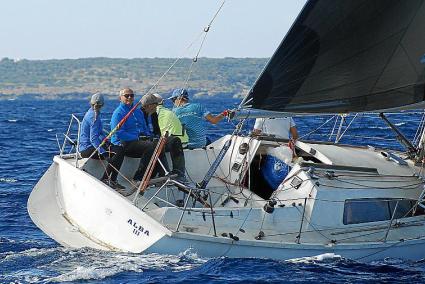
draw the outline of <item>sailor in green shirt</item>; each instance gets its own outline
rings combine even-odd
[[[174,112],[169,109],[164,107],[162,97],[158,94],[154,94],[157,98],[161,100],[161,103],[159,103],[157,108],[158,122],[161,133],[168,131],[170,135],[180,138],[183,147],[185,147],[189,140],[188,136],[181,123],[179,119]]]
[[[165,151],[170,153],[173,167],[172,173],[178,174],[177,180],[184,183],[187,182],[185,175],[185,162],[183,148],[183,143],[187,144],[188,140],[188,136],[184,131],[182,125],[177,117],[174,113],[163,106],[163,98],[158,94],[146,94],[142,100],[142,110],[148,117],[147,121],[149,125],[149,118],[150,118],[154,135],[161,135],[168,131],[169,135],[166,141],[165,147]],[[157,124],[161,133],[156,133],[158,128],[153,126],[153,125]]]

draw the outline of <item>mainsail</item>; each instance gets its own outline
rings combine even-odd
[[[406,106],[420,105],[425,99],[424,79],[425,63],[425,7],[424,0],[309,0],[257,80],[246,98],[242,102],[242,107],[275,111],[297,113],[329,113],[358,112],[388,109],[395,109]]]

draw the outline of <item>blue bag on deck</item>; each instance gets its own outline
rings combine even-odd
[[[275,157],[270,155],[266,155],[263,159],[264,159],[260,170],[264,178],[273,190],[276,190],[280,184],[288,174],[291,169],[291,167],[281,160]]]

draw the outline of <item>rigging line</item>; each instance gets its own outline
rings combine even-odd
[[[358,138],[369,139],[373,139],[385,141],[391,141],[395,142],[397,141],[393,138],[378,137],[370,136],[353,135],[346,135],[346,137],[353,138]],[[319,134],[318,134],[318,136],[324,136]],[[389,130],[388,128],[387,130]]]
[[[414,175],[409,176],[401,175],[386,175],[380,174],[379,177],[384,178],[399,178],[414,179],[418,179],[418,177]],[[376,173],[374,176],[373,174],[369,175],[362,175],[364,174],[359,175],[341,174],[339,175],[334,175],[337,177],[377,177]],[[324,174],[323,177],[325,176]],[[383,182],[385,182],[384,180]]]
[[[355,233],[361,233],[362,231],[379,230],[385,230],[388,228],[387,227],[380,229],[376,229],[376,226],[377,225],[366,225],[369,223],[361,223],[355,225],[362,225],[360,226],[356,226],[355,229],[359,231],[349,232],[345,232],[345,230],[350,230],[350,228],[346,228],[339,226],[332,227],[328,226],[324,227],[323,225],[321,229],[306,230],[302,232],[304,233],[321,232],[331,231],[331,233],[335,233],[340,232],[348,234]],[[292,232],[278,233],[272,234],[268,234],[268,236],[280,236],[289,235],[299,233],[294,231]],[[355,235],[357,236],[336,240],[338,241],[365,236],[365,235]],[[320,226],[320,224],[316,224],[314,225]],[[368,234],[370,233],[366,233],[366,236]],[[338,231],[336,232],[332,232],[333,231]]]
[[[372,179],[376,179],[377,177],[386,179],[384,180],[380,180],[380,182],[392,182],[397,181],[401,182],[410,181],[415,181],[419,180],[419,176],[413,174],[408,176],[404,175],[405,176],[399,175],[381,175],[377,173],[368,175],[366,174],[358,174],[360,175],[352,174],[335,174],[330,168],[329,170],[325,169],[324,168],[325,172],[321,171],[320,172],[318,168],[317,175],[320,177],[324,178],[328,178],[328,177],[327,173],[332,171],[333,175],[332,177],[339,178],[345,177],[349,179],[350,180],[369,181]],[[360,179],[363,178],[365,179]]]
[[[340,135],[339,140],[342,138],[353,122],[357,117],[358,113],[357,112],[350,122],[346,127],[343,133]]]
[[[386,247],[376,251],[376,252],[369,254],[366,255],[358,258],[354,258],[354,260],[359,260],[372,256],[376,254],[381,253],[398,245],[404,242],[404,239],[400,239],[399,241],[395,243],[388,247]]]
[[[246,216],[238,230],[236,231],[235,235],[239,235],[238,234],[243,227],[247,220],[252,210],[252,206],[249,211],[246,215]]]
[[[335,230],[342,230],[342,228],[340,227],[327,227],[322,229],[304,230],[303,233],[304,233],[323,232]],[[283,236],[296,234],[299,232],[292,231],[294,232],[278,233],[272,234],[268,234],[268,236]],[[364,230],[372,229],[374,227],[365,227]],[[346,239],[339,239],[335,241],[339,241],[344,240]],[[354,237],[359,237],[364,235],[358,235]],[[360,228],[359,226],[358,228]],[[348,237],[347,239],[349,239]]]
[[[203,29],[204,35],[198,50],[195,56],[192,61],[191,65],[190,65],[188,74],[185,82],[184,87],[187,88],[189,80],[193,71],[193,67],[194,65],[198,60],[199,55],[201,51],[206,40],[206,38],[210,29],[212,24],[218,15],[225,3],[225,0],[224,0],[220,6],[207,26]]]
[[[199,39],[202,35],[202,34],[206,33],[202,42],[203,44],[203,42],[205,39],[207,31],[206,30],[207,28],[204,28],[192,42],[185,48],[181,54],[174,62],[166,71],[148,91],[147,93],[148,93],[155,88],[159,83],[169,72],[177,63],[177,62],[181,60],[186,51],[190,49]],[[217,15],[223,6],[225,1],[224,0],[222,4],[220,7],[217,11],[215,15],[213,17],[208,26],[208,30],[209,30],[209,28],[215,19]],[[198,52],[198,56],[201,48],[202,48],[202,44]],[[193,61],[192,63],[191,67],[193,65]]]
[[[314,232],[318,233],[320,235],[324,238],[328,240],[328,241],[332,241],[332,239],[331,239],[327,236],[323,234],[320,230],[316,229],[315,225],[313,225],[312,221],[311,223],[307,216],[303,216],[305,217],[303,219],[313,228]],[[298,207],[295,207],[300,214],[302,215],[302,213]]]
[[[348,187],[334,186],[326,184],[321,184],[321,185],[329,188],[333,188],[350,190],[354,190],[371,189],[391,189],[408,190],[414,190],[418,188],[416,187],[395,187],[381,188],[368,186],[356,187]],[[416,185],[420,185],[423,183],[420,183]],[[411,186],[413,186],[412,184]]]
[[[415,183],[403,185],[403,186],[382,187],[364,185],[359,183],[357,183],[344,180],[342,180],[337,178],[334,180],[336,180],[342,183],[348,183],[346,184],[356,185],[364,188],[383,189],[415,189],[417,185],[422,185],[425,183],[421,182]],[[415,188],[410,188],[410,187],[414,187]],[[322,185],[324,185],[323,183]]]
[[[393,138],[389,138],[373,136],[369,136],[353,135],[345,135],[346,138],[355,138],[368,139],[373,140],[371,139],[377,140],[391,142],[398,142]],[[326,137],[329,135],[327,134],[322,134],[319,133],[315,134],[316,139],[320,137]],[[376,145],[376,147],[382,147],[382,145]],[[321,141],[311,141],[314,142],[323,142]],[[309,141],[308,139],[304,139],[304,141]],[[311,135],[314,133],[310,132],[310,136]],[[303,137],[306,136],[305,134]],[[326,142],[325,140],[324,142]],[[351,142],[353,142],[352,140]]]
[[[418,149],[420,145],[419,146],[420,140],[420,135],[423,131],[424,120],[423,117],[419,124],[417,129],[416,130],[415,135],[413,139],[413,143]]]
[[[383,178],[401,178],[411,180],[418,180],[419,178],[415,175],[389,175],[374,173],[376,174],[334,174],[334,177],[349,177],[368,178],[374,178],[378,177]],[[317,175],[321,177],[327,177],[326,172],[334,171],[331,169],[317,169]]]
[[[335,241],[339,242],[343,242],[352,239],[360,238],[368,236],[371,236],[375,234],[381,234],[382,232],[387,230],[387,228],[378,228],[380,229],[375,229],[374,231],[369,233],[359,234],[354,236],[343,238],[338,239]],[[369,242],[372,240],[368,239],[369,240],[364,242]],[[377,238],[377,242],[378,241],[381,239]]]
[[[379,176],[372,176],[368,179],[350,179],[350,181],[356,181],[361,182],[359,181],[366,182],[373,182],[377,180],[372,178],[376,178]],[[379,183],[385,183],[406,182],[405,180],[380,180]],[[327,176],[323,175],[317,175],[323,178],[327,178]],[[417,178],[414,179],[417,180]]]
[[[127,120],[130,114],[132,114],[137,107],[141,104],[141,99],[140,99],[129,112],[118,124],[104,139],[101,143],[90,156],[89,159],[92,158],[92,157],[94,153],[99,151],[100,147],[104,145],[106,141],[110,139],[112,135],[116,133]],[[151,93],[159,84],[160,82],[169,72],[177,63],[179,61],[182,59],[182,54],[180,57],[176,58],[174,62],[171,65],[161,76],[155,83],[154,85],[150,87],[146,93],[147,94]],[[183,54],[198,40],[196,39],[190,43],[182,53]],[[217,11],[210,23],[211,24],[216,17],[218,13]],[[225,1],[223,1],[223,2],[218,11],[219,11],[220,11]],[[199,34],[198,38],[201,36],[204,31],[203,31]]]
[[[224,5],[226,1],[227,0],[223,0],[223,1],[219,8],[213,17],[208,25],[208,29],[210,27],[218,15]]]
[[[423,132],[425,121],[425,113],[424,111],[420,122],[415,134],[413,141],[415,142],[413,142],[417,147],[421,146],[419,145],[420,141],[419,142],[421,134]]]
[[[318,198],[309,198],[315,201],[327,202],[332,203],[345,203],[346,200],[333,200]],[[385,202],[401,200],[406,200],[403,198],[391,198],[385,199],[387,198],[381,198],[383,199],[379,199],[379,201]],[[364,202],[365,199],[350,199],[350,200],[352,203],[359,202]],[[377,199],[375,198],[365,198],[368,199]]]
[[[335,115],[334,115],[317,128],[314,130],[300,137],[299,139],[303,139],[302,138],[310,136],[312,134],[317,131],[324,126],[329,122],[337,116]]]
[[[334,117],[336,117],[334,125],[330,134],[329,133],[328,141],[329,141],[333,138],[332,137],[334,134],[336,127],[336,126],[338,122],[338,116],[335,115]],[[328,136],[328,135],[324,135],[324,136]]]
[[[118,173],[118,175],[122,177],[125,180],[132,186],[134,187],[137,185],[134,182],[129,179],[115,167],[110,163],[108,163],[109,166]],[[110,177],[108,174],[108,179],[110,179]]]

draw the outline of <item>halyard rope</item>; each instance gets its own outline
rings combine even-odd
[[[111,132],[105,137],[101,143],[89,157],[90,160],[94,154],[94,153],[98,152],[100,148],[104,145],[106,141],[110,139],[121,127],[126,121],[129,117],[141,104],[142,99],[140,99],[130,110]],[[150,93],[157,87],[159,83],[169,72],[182,58],[182,56],[176,59],[171,65],[162,75],[156,82],[153,86],[150,87],[146,94]],[[198,38],[205,32],[204,38],[202,42],[201,47],[199,48],[197,56],[198,56],[200,52],[206,37],[207,32],[211,26],[218,14],[221,10],[226,0],[224,0],[206,28],[199,34]],[[184,51],[185,53],[198,39],[193,40]]]

